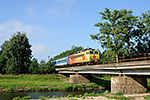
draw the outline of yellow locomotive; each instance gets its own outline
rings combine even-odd
[[[99,60],[99,51],[98,50],[90,49],[86,49],[82,51],[75,54],[69,56],[69,65],[73,65],[74,63],[74,65],[79,64],[91,64],[92,63],[93,64],[98,62]]]

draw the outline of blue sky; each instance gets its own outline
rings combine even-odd
[[[94,24],[98,22],[102,22],[101,17],[98,13],[99,12],[103,12],[106,8],[110,8],[111,11],[115,10],[113,9],[121,10],[123,9],[132,10],[134,15],[141,15],[143,11],[144,13],[149,10],[150,10],[150,0],[0,0],[0,46],[6,40],[10,39],[12,34],[18,31],[21,31],[19,32],[25,31],[30,43],[32,46],[32,51],[33,57],[37,58],[39,61],[43,60],[47,61],[48,60],[48,56],[53,57],[62,52],[70,49],[73,45],[77,46],[81,46],[85,48],[87,47],[91,47],[95,49],[100,49],[102,52],[103,50],[98,42],[96,41],[91,40],[90,35],[91,34],[95,34],[99,33],[99,28],[95,27],[94,28]]]

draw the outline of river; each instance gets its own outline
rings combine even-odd
[[[14,98],[20,96],[18,97],[30,96],[32,100],[33,99],[37,99],[41,96],[48,97],[48,96],[53,97],[54,95],[59,97],[62,96],[67,96],[68,94],[72,94],[73,96],[82,94],[82,95],[87,92],[88,93],[92,93],[94,91],[96,93],[102,93],[106,91],[104,90],[90,90],[86,91],[56,91],[42,92],[20,92],[6,93],[0,93],[0,100],[12,100]]]

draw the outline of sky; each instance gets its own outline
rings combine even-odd
[[[124,9],[128,10],[132,10],[134,15],[136,16],[146,12],[146,11],[150,10],[150,0],[0,0],[0,45],[2,45],[3,44],[5,40],[9,40],[13,34],[17,32],[18,31],[23,32],[23,30],[26,34],[32,47],[31,46],[33,57],[35,57],[39,61],[43,60],[48,61],[48,56],[53,57],[67,50],[70,50],[73,45],[76,46],[81,46],[85,48],[90,47],[90,48],[99,49],[102,53],[104,50],[98,42],[98,41],[91,40],[90,34],[95,34],[99,33],[99,29],[98,27],[94,27],[94,24],[99,22],[103,22],[105,21],[101,20],[101,16],[98,12],[104,12],[105,8],[109,8],[112,12],[115,9],[120,10]]]

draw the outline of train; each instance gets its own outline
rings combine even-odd
[[[89,48],[90,49],[85,49],[74,54],[70,55],[69,56],[54,60],[52,62],[55,66],[56,67],[72,66],[83,65],[95,64],[99,62],[99,50],[97,50]]]

